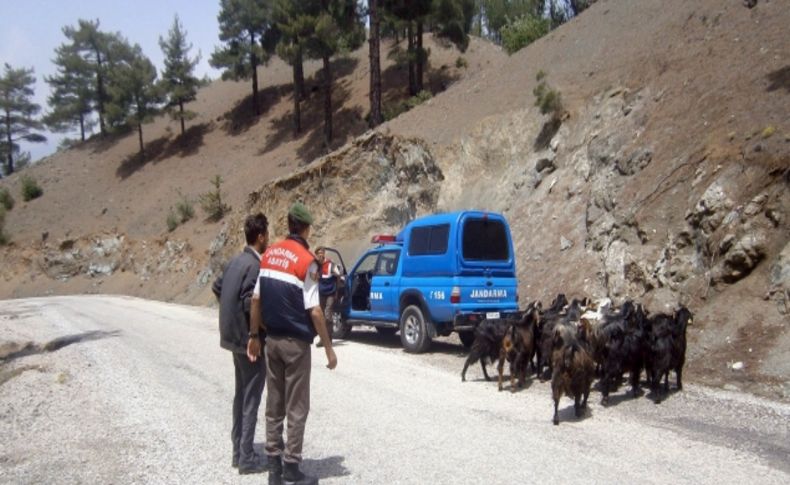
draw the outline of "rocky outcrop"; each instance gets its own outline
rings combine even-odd
[[[316,160],[301,170],[289,176],[272,181],[250,195],[245,211],[234,215],[211,245],[209,267],[203,270],[198,277],[198,284],[205,285],[242,244],[241,229],[246,214],[261,211],[270,219],[270,238],[274,239],[284,236],[287,225],[286,217],[289,206],[299,200],[308,206],[316,221],[312,228],[311,239],[326,244],[336,244],[343,241],[369,240],[370,234],[377,232],[394,233],[415,217],[435,210],[440,186],[444,178],[432,155],[423,142],[370,132],[331,154]]]
[[[192,254],[192,249],[188,242],[165,239],[148,242],[144,240],[138,241],[129,241],[124,235],[114,234],[102,234],[97,236],[63,240],[54,244],[43,243],[36,249],[37,257],[33,259],[33,264],[44,274],[50,278],[61,281],[65,281],[78,276],[86,276],[94,278],[108,277],[118,272],[129,272],[139,277],[142,282],[159,275],[167,275],[189,272],[198,265]]]

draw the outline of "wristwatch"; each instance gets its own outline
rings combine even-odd
[[[248,332],[248,338],[258,338],[259,336],[259,334],[258,333],[254,333],[250,332],[249,334]]]

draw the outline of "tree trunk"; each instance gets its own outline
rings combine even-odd
[[[306,97],[304,77],[303,62],[303,58],[302,45],[298,43],[297,47],[296,62],[295,66],[296,66],[297,85],[298,91],[300,95],[300,100],[304,100]]]
[[[258,63],[257,58],[254,53],[255,43],[254,33],[250,32],[250,47],[251,49],[250,58],[252,73],[252,82],[253,96],[254,112],[256,116],[260,116],[260,109],[258,101],[258,84],[257,69]]]
[[[324,86],[324,97],[325,125],[324,130],[326,147],[329,148],[333,137],[332,122],[331,84],[332,83],[330,59],[330,55],[323,55],[323,62]]]
[[[80,129],[81,137],[81,141],[84,142],[85,140],[85,133],[84,118],[84,114],[80,112],[79,117]]]
[[[183,136],[185,132],[184,108],[183,103],[183,99],[179,99],[180,119],[181,131],[181,135]]]
[[[6,176],[10,175],[14,172],[13,157],[13,144],[11,132],[11,116],[10,111],[6,109],[6,122],[7,148],[7,159]]]
[[[104,117],[104,103],[105,99],[104,80],[102,69],[102,61],[100,49],[95,48],[95,52],[97,57],[97,93],[98,113],[100,129],[100,133],[103,137],[106,133]]]
[[[416,87],[416,78],[414,56],[414,37],[412,23],[413,22],[409,21],[407,30],[408,46],[407,51],[408,55],[409,87],[409,93],[412,97],[417,94]]]
[[[139,145],[140,153],[141,157],[144,156],[143,134],[142,129],[142,123],[138,121],[138,133]]]
[[[294,134],[296,135],[301,132],[301,116],[300,103],[302,95],[300,91],[299,84],[298,64],[299,64],[298,60],[295,60],[293,66],[293,90],[294,112]]]
[[[423,54],[423,23],[421,19],[417,20],[416,47],[417,56],[416,71],[416,89],[419,94],[423,89],[423,74],[425,57]]]
[[[383,122],[381,107],[381,79],[380,56],[380,22],[377,9],[377,0],[368,0],[369,12],[370,30],[369,47],[370,69],[370,118],[369,123],[371,127],[377,126]]]

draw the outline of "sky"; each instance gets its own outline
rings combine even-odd
[[[62,33],[62,27],[68,25],[76,26],[79,19],[94,20],[99,18],[101,31],[120,32],[131,44],[138,43],[160,72],[163,67],[163,55],[158,43],[159,36],[166,37],[177,13],[187,34],[187,40],[194,45],[190,55],[195,56],[199,50],[202,58],[196,68],[196,76],[201,77],[208,75],[212,78],[218,78],[221,72],[210,67],[207,61],[211,53],[219,43],[217,18],[220,0],[0,0],[0,65],[7,63],[16,68],[33,68],[36,80],[34,101],[46,112],[49,87],[43,77],[57,73],[51,61],[55,48],[66,40]],[[44,133],[48,138],[48,143],[22,144],[22,150],[31,152],[32,159],[36,160],[55,151],[63,135]],[[80,135],[76,132],[65,135],[75,138]]]

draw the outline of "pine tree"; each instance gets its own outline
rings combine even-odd
[[[19,152],[20,148],[18,142],[23,140],[29,142],[43,142],[47,139],[39,133],[34,132],[43,129],[41,122],[34,117],[40,112],[40,106],[33,102],[35,78],[32,69],[19,68],[15,69],[6,63],[4,72],[0,79],[0,115],[2,119],[0,123],[0,142],[3,146],[3,151],[6,156],[6,174],[14,173],[14,154]]]
[[[324,99],[324,137],[325,145],[329,147],[333,138],[332,109],[331,95],[332,87],[331,58],[338,53],[358,48],[364,41],[364,28],[355,0],[320,0],[320,12],[316,19],[313,31],[307,42],[307,47],[311,56],[322,60],[322,67]]]
[[[256,116],[260,115],[260,108],[258,100],[258,84],[257,67],[262,64],[267,64],[272,52],[265,48],[271,45],[272,37],[276,32],[271,21],[271,13],[268,0],[221,0],[221,8],[218,18],[220,30],[219,38],[224,45],[216,49],[210,58],[210,64],[216,68],[225,68],[222,78],[236,80],[252,78],[252,85],[254,112]]]
[[[476,11],[474,0],[435,0],[431,14],[431,19],[434,26],[436,35],[446,39],[453,43],[457,48],[463,52],[468,46],[469,40],[469,36]]]
[[[301,102],[305,96],[303,64],[305,44],[308,37],[312,34],[319,4],[315,1],[295,0],[275,0],[273,12],[273,20],[281,35],[275,50],[279,57],[292,66],[293,72],[294,129],[295,133],[301,133]]]
[[[113,43],[119,39],[117,35],[105,33],[99,30],[99,20],[91,21],[80,19],[77,27],[65,26],[62,30],[64,35],[71,42],[61,45],[58,49],[70,51],[81,58],[86,70],[91,71],[94,85],[91,94],[91,100],[98,116],[100,131],[103,136],[107,130],[105,119],[105,104],[108,100],[107,83],[108,74],[111,68],[110,50]]]
[[[142,125],[152,120],[164,98],[160,87],[157,82],[157,73],[153,64],[143,53],[139,45],[136,44],[132,47],[125,47],[129,52],[119,54],[118,59],[124,59],[115,65],[111,72],[109,91],[110,99],[106,106],[108,119],[116,125],[126,123],[137,126],[140,154],[144,154],[143,134]]]
[[[49,129],[55,132],[64,132],[71,131],[77,124],[79,127],[81,140],[85,142],[86,134],[86,129],[90,129],[90,113],[93,109],[91,100],[92,96],[93,75],[89,65],[79,54],[73,45],[63,45],[56,48],[56,56],[53,61],[57,69],[57,75],[45,77],[45,81],[49,84],[51,91],[48,101],[50,111],[43,120]]]
[[[377,126],[383,122],[381,106],[381,78],[380,55],[380,19],[379,4],[378,0],[368,0],[368,10],[370,30],[369,35],[370,82],[370,115],[369,122],[371,127]]]
[[[194,100],[196,96],[199,80],[193,74],[195,67],[199,61],[200,55],[193,58],[189,58],[189,52],[192,48],[192,44],[187,44],[186,34],[176,14],[167,39],[159,38],[159,44],[164,54],[165,69],[162,75],[163,88],[168,98],[168,105],[172,108],[178,107],[178,110],[172,109],[170,111],[172,118],[180,120],[181,134],[185,133],[185,120],[193,119],[196,115],[195,113],[184,109],[184,103]]]
[[[431,12],[433,2],[429,0],[384,0],[383,5],[389,14],[406,25],[407,48],[409,83],[409,94],[414,96],[422,90],[424,65],[427,58],[427,53],[422,46],[422,34],[424,21]]]

